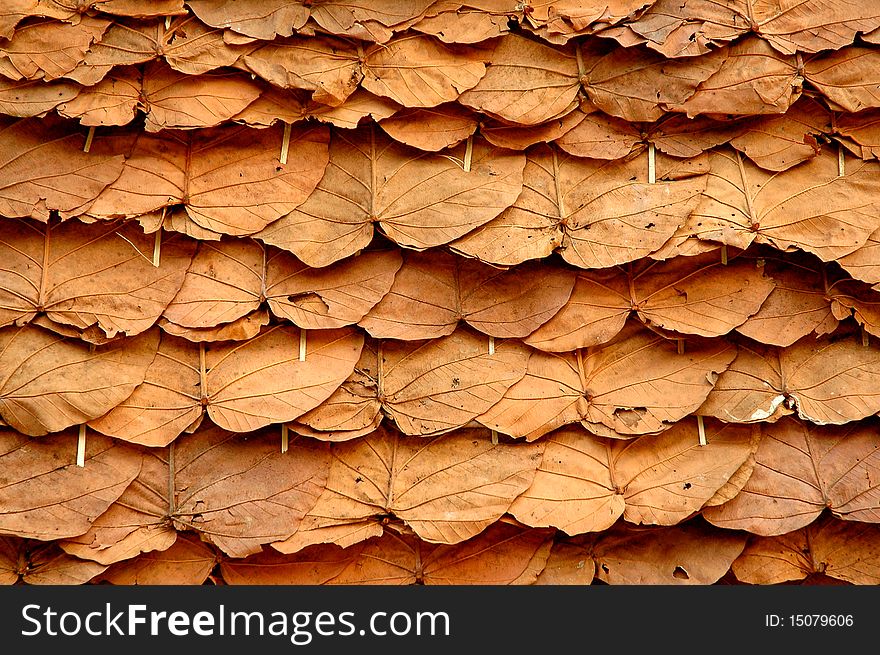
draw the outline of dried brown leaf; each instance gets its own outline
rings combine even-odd
[[[9,39],[13,36],[16,26],[24,19],[39,14],[39,0],[9,0],[0,10],[0,38]]]
[[[724,62],[723,54],[715,53],[694,59],[670,60],[645,48],[612,48],[598,49],[594,52],[583,50],[584,71],[581,76],[581,81],[588,98],[595,106],[609,115],[636,122],[650,122],[661,118],[666,108],[679,106],[694,95],[699,85],[716,73]]]
[[[196,343],[218,341],[245,341],[257,336],[262,329],[271,322],[268,310],[258,310],[248,314],[241,318],[221,325],[217,327],[205,328],[186,328],[170,322],[162,317],[158,323],[164,332]]]
[[[746,32],[749,26],[745,0],[734,0],[723,5],[713,0],[690,0],[686,5],[674,0],[658,0],[634,20],[627,21],[621,31],[606,30],[603,34],[607,34],[622,42],[627,38],[635,38],[666,57],[689,57],[706,54],[716,46],[725,44]]]
[[[723,421],[739,423],[772,422],[792,413],[791,403],[787,402],[779,353],[776,348],[758,343],[742,343],[737,346],[737,356],[725,372],[721,374],[705,402],[698,411],[700,415],[713,416]]]
[[[328,400],[298,420],[312,430],[309,434],[325,440],[345,440],[363,433],[381,422],[383,409],[404,434],[428,436],[447,432],[464,426],[495,403],[507,389],[525,374],[529,351],[518,341],[498,342],[493,353],[486,342],[465,329],[459,329],[449,336],[414,342],[386,341],[365,348],[353,374]]]
[[[639,524],[673,525],[685,520],[697,512],[742,466],[751,452],[751,429],[712,422],[705,426],[707,446],[700,446],[696,421],[682,420],[665,432],[626,441],[596,437],[577,427],[564,428],[547,436],[543,461],[530,487],[513,501],[510,512],[517,520],[534,527],[555,527],[570,535],[607,530],[622,516],[628,522]]]
[[[279,555],[268,550],[240,561],[227,560],[220,563],[224,580],[230,584],[311,584],[406,585],[416,584],[467,585],[532,584],[546,563],[552,544],[551,533],[543,530],[526,529],[499,522],[472,539],[456,545],[431,544],[410,534],[402,534],[389,530],[382,535],[358,541],[344,548],[333,545],[316,545],[299,550],[292,555]]]
[[[727,334],[761,309],[762,305],[774,289],[774,283],[753,260],[735,259],[724,265],[714,252],[685,258],[674,258],[661,263],[643,260],[627,267],[580,274],[568,302],[561,310],[524,340],[529,345],[547,351],[569,351],[605,343],[622,329],[627,318],[632,315],[648,325],[680,333],[711,337]]]
[[[461,320],[482,332],[499,338],[524,337],[555,315],[568,300],[575,282],[575,273],[568,269],[547,264],[528,263],[508,271],[493,268],[479,262],[458,257],[447,253],[429,251],[408,255],[389,292],[358,323],[374,337],[409,340],[434,338],[452,333]]]
[[[700,114],[718,114],[730,116],[785,113],[801,94],[803,80],[799,72],[796,58],[792,55],[783,55],[774,50],[768,42],[759,36],[750,36],[724,48],[717,56],[723,57],[721,65],[709,78],[702,81],[691,96],[681,103],[669,103],[665,106],[669,111],[684,112],[690,117]],[[706,55],[713,58],[717,55]]]
[[[140,475],[111,507],[93,522],[87,533],[61,543],[65,551],[82,558],[109,564],[131,558],[143,552],[167,550],[176,542],[178,531],[197,530],[204,539],[232,557],[243,557],[259,551],[263,544],[287,538],[296,531],[300,520],[314,504],[324,485],[330,460],[326,446],[303,440],[294,441],[286,454],[280,451],[277,431],[264,431],[245,436],[234,435],[213,426],[181,438],[166,448],[146,450]]]
[[[360,521],[352,523],[317,529],[297,531],[290,537],[274,545],[284,553],[297,553],[309,547],[324,544],[335,547],[344,548],[359,544],[374,537],[379,537],[386,533],[382,523],[373,521]]]
[[[729,569],[732,563],[742,552],[746,543],[746,535],[737,532],[712,529],[700,524],[658,528],[628,528],[623,526],[601,533],[589,549],[597,566],[596,571],[598,579],[609,584],[622,585],[703,585],[716,583]]]
[[[554,48],[518,35],[509,34],[500,38],[489,60],[490,64],[485,74],[476,86],[461,95],[458,102],[475,110],[508,122],[520,125],[537,125],[568,113],[575,108],[579,89],[578,66],[574,51],[570,48]]]
[[[308,266],[321,267],[353,254],[367,245],[373,237],[373,223],[378,223],[386,235],[402,246],[423,249],[448,243],[495,217],[512,204],[521,190],[525,157],[520,153],[493,147],[481,140],[473,140],[471,170],[464,171],[465,143],[437,155],[425,153],[395,142],[372,124],[349,133],[334,131],[329,166],[315,191],[302,206],[256,235],[260,240],[292,252]]]
[[[98,517],[119,498],[140,472],[143,456],[131,447],[100,435],[90,434],[86,439],[85,466],[75,466],[77,451],[77,431],[70,430],[37,439],[33,439],[12,430],[0,430],[0,460],[3,472],[0,494],[0,532],[45,541],[74,537],[84,534]]]
[[[78,585],[87,583],[100,573],[107,567],[97,563],[72,557],[63,552],[55,542],[40,542],[12,537],[0,537],[0,584],[12,585],[20,582],[33,585]]]
[[[775,287],[759,310],[736,329],[742,334],[760,343],[785,347],[789,346],[802,337],[812,333],[818,336],[831,333],[837,328],[839,321],[832,311],[835,297],[839,297],[846,288],[845,282],[833,280],[833,275],[824,264],[811,257],[797,257],[798,253],[792,253],[782,257],[766,257],[765,270],[775,281]]]
[[[864,109],[880,106],[880,93],[878,87],[877,65],[880,60],[880,53],[874,48],[854,45],[843,49],[815,56],[805,62],[803,75],[806,81],[833,103],[848,112],[857,112]]]
[[[496,146],[518,150],[522,150],[539,143],[547,143],[558,139],[574,128],[588,115],[583,111],[576,110],[568,113],[558,118],[533,126],[519,126],[489,119],[481,121],[480,134],[488,141]]]
[[[14,121],[8,119],[0,120],[0,198],[0,215],[8,217],[31,217],[47,221],[51,210],[58,211],[63,219],[85,212],[103,190],[120,176],[125,160],[122,151],[113,152],[113,146],[102,147],[102,137],[96,135],[89,153],[83,152],[86,135],[79,131],[71,131],[69,126],[55,120],[31,118]]]
[[[114,564],[95,578],[95,582],[119,585],[201,585],[205,582],[218,560],[216,553],[207,545],[194,536],[180,533],[172,546],[163,551],[143,553],[131,559]]]
[[[152,253],[155,240],[130,224],[83,224],[77,221],[41,224],[28,221],[7,219],[0,240],[0,270],[9,280],[0,291],[0,326],[27,323],[39,313],[45,313],[49,320],[84,330],[96,325],[109,339],[120,333],[130,336],[145,331],[154,324],[180,288],[195,250],[195,242],[179,237],[164,237],[161,264],[155,267],[147,253]]]
[[[415,33],[395,39],[386,44],[376,44],[366,50],[363,56],[363,88],[377,95],[387,97],[406,107],[434,107],[447,102],[455,101],[462,93],[476,86],[486,73],[487,67],[484,61],[491,54],[479,48],[469,48],[465,46],[449,46],[431,37]]]
[[[156,354],[159,332],[155,329],[93,349],[81,341],[57,336],[41,328],[27,326],[0,328],[0,415],[6,424],[27,435],[38,436],[83,423],[106,413],[126,399],[143,380]]]
[[[71,6],[72,3],[78,7],[90,7],[99,9],[103,12],[115,15],[145,18],[157,16],[169,16],[185,13],[184,0],[152,0],[146,3],[141,0],[47,0],[52,4]]]
[[[523,191],[510,208],[497,218],[455,242],[454,249],[463,254],[501,265],[517,264],[528,259],[543,258],[559,247],[565,261],[582,268],[603,268],[632,261],[645,256],[663,246],[692,212],[705,188],[707,165],[703,158],[682,162],[662,157],[657,167],[657,183],[648,183],[648,154],[644,153],[622,163],[574,157],[542,144],[529,152]]]
[[[478,124],[476,116],[455,103],[434,108],[417,108],[404,110],[379,122],[380,127],[394,140],[422,150],[436,152],[455,145],[468,138],[476,131]]]
[[[820,150],[820,143],[818,139],[832,131],[832,116],[818,101],[808,98],[802,98],[791,107],[784,115],[760,118],[748,121],[741,133],[730,141],[731,145],[745,155],[761,168],[773,171],[783,171],[818,155]]]
[[[381,411],[382,407],[378,392],[379,367],[378,356],[378,342],[368,338],[365,342],[360,358],[352,374],[330,397],[314,409],[302,415],[289,427],[294,431],[305,436],[328,441],[345,441],[365,436],[369,434],[379,427],[384,417]]]
[[[532,353],[525,377],[506,392],[504,398],[478,419],[483,425],[512,436],[533,440],[561,426],[579,422],[590,431],[605,435],[636,435],[660,432],[698,408],[712,389],[716,375],[724,371],[736,355],[735,347],[720,340],[689,339],[684,353],[679,353],[676,344],[636,325],[629,325],[615,339],[604,345],[563,354]]]
[[[821,425],[839,425],[871,416],[880,410],[880,382],[876,368],[880,353],[876,348],[863,345],[859,339],[848,337],[836,339],[805,337],[785,349],[766,346],[740,346],[736,362],[721,376],[700,413],[715,416],[723,420],[739,422],[763,421],[773,416],[780,407],[796,411],[801,419]]]
[[[503,523],[496,523],[474,538],[457,545],[434,545],[409,536],[399,536],[388,532],[381,538],[372,540],[366,544],[355,563],[333,579],[330,584],[412,584],[443,585],[516,585],[533,584],[546,563],[552,544],[552,533],[543,530],[525,529]]]
[[[880,485],[874,475],[880,461],[880,437],[871,425],[815,426],[789,417],[765,428],[756,456],[754,471],[740,493],[727,503],[704,510],[703,514],[708,521],[720,527],[744,530],[766,536],[779,535],[797,530],[813,522],[827,508],[837,517],[856,522],[880,523],[878,504]]]
[[[843,147],[854,142],[854,154],[867,160],[877,158],[880,153],[880,110],[873,109],[853,113],[845,112],[835,116],[834,129],[829,129],[826,133],[837,133],[837,139]]]
[[[261,95],[231,120],[254,127],[270,127],[280,122],[292,125],[306,118],[306,111],[307,99],[302,91],[282,89],[263,83]]]
[[[457,544],[477,535],[503,516],[515,498],[530,486],[544,450],[544,444],[491,444],[486,430],[463,430],[426,440],[418,437],[405,437],[381,427],[367,437],[331,446],[333,459],[325,489],[314,506],[300,523],[300,532],[370,521],[379,522],[390,515],[401,520],[423,540],[434,543]],[[283,542],[272,545],[283,552],[287,550]]]
[[[545,567],[538,577],[536,583],[538,585],[590,585],[595,578],[596,568],[595,562],[582,547],[561,541],[557,541],[553,546]]]
[[[312,92],[312,98],[315,102],[333,106],[341,105],[357,88],[363,78],[358,49],[351,41],[329,37],[308,37],[298,35],[265,43],[242,58],[239,65],[276,86]]]
[[[722,4],[711,0],[692,0],[684,5],[674,0],[659,0],[642,15],[627,24],[629,28],[648,40],[649,45],[669,57],[701,54],[708,51],[712,46],[728,42],[749,31],[759,34],[781,53],[810,52],[839,49],[852,43],[858,33],[871,31],[880,25],[880,14],[875,7],[852,0],[814,0],[762,3],[749,0],[736,0]]]
[[[16,81],[0,76],[0,112],[5,115],[16,117],[27,117],[42,116],[60,105],[68,104],[79,94],[81,89],[80,85],[64,80],[58,80],[51,82],[47,82],[40,80],[22,80]]]
[[[377,122],[394,114],[400,109],[400,105],[387,98],[377,96],[358,87],[343,103],[336,106],[330,106],[313,102],[307,109],[307,118],[313,118],[322,123],[328,123],[340,128],[349,129],[354,129],[367,118],[371,118]]]
[[[668,114],[651,126],[647,134],[647,140],[655,145],[658,150],[673,157],[690,158],[698,156],[703,152],[736,138],[747,128],[748,119],[722,120],[702,115],[691,118],[680,114]]]
[[[137,115],[142,87],[141,73],[134,68],[123,67],[110,72],[104,79],[93,86],[84,88],[74,99],[63,103],[58,108],[58,112],[61,116],[79,119],[80,125],[91,126],[124,125],[130,123]]]
[[[261,87],[236,72],[217,72],[197,76],[178,72],[159,62],[146,65],[143,77],[142,100],[146,113],[145,129],[150,133],[166,129],[188,129],[214,127],[229,120],[237,115],[260,95]]]
[[[431,35],[446,43],[464,43],[469,44],[480,43],[509,33],[508,16],[503,14],[499,15],[488,13],[483,8],[473,8],[466,6],[457,7],[461,3],[451,3],[457,8],[441,12],[435,15],[426,17],[413,24],[412,29],[416,31]]]
[[[90,214],[101,218],[140,215],[180,203],[185,204],[187,215],[201,227],[224,234],[243,235],[253,233],[289,212],[307,199],[320,179],[328,160],[329,130],[325,127],[295,127],[290,135],[288,164],[279,163],[282,135],[281,126],[260,130],[237,126],[154,135],[141,134],[118,180],[108,187],[90,209]]]
[[[106,19],[82,15],[74,25],[51,20],[39,20],[17,28],[11,39],[0,43],[0,65],[3,65],[4,75],[14,80],[27,79],[42,79],[49,81],[63,76],[73,70],[83,60],[91,45],[99,40],[112,22]]]
[[[404,434],[430,436],[462,427],[497,403],[509,388],[524,377],[530,356],[530,350],[515,340],[497,343],[493,353],[489,352],[487,340],[461,328],[446,337],[419,342],[384,341],[379,358],[381,368],[378,374],[379,394],[388,415]]]
[[[880,268],[878,256],[880,245],[880,227],[870,234],[866,242],[855,250],[837,260],[841,267],[854,278],[876,286],[880,281]]]
[[[284,318],[303,328],[312,329],[338,328],[358,322],[388,293],[403,262],[399,250],[365,252],[320,269],[314,269],[300,262],[285,251],[272,252],[266,263],[265,295],[272,313],[280,318]]]
[[[333,545],[316,545],[305,548],[291,555],[285,555],[267,548],[261,552],[242,559],[223,559],[219,564],[224,583],[231,585],[288,585],[292,584],[315,585],[326,584],[357,560],[364,547],[364,542],[359,542],[351,547],[343,548]]]
[[[523,10],[524,17],[533,28],[545,27],[548,35],[572,36],[576,34],[592,32],[598,25],[615,24],[638,13],[651,4],[653,0],[587,0],[539,0],[529,5],[529,10]]]
[[[642,134],[638,127],[625,120],[606,115],[600,112],[592,112],[586,116],[572,129],[555,141],[559,148],[571,155],[596,159],[614,160],[625,158],[642,142]]]
[[[194,14],[207,24],[217,28],[225,28],[260,40],[269,41],[278,36],[289,36],[305,25],[309,15],[309,8],[299,0],[220,0],[187,0],[187,4]]]
[[[780,173],[766,172],[742,157],[738,152],[722,149],[711,152],[708,182],[703,197],[679,234],[723,243],[744,249],[753,242],[768,244],[782,251],[797,249],[812,252],[825,262],[842,257],[864,244],[877,226],[877,208],[873,191],[876,174],[871,163],[848,161],[845,175],[839,175],[838,156],[827,151],[800,165]]]
[[[36,326],[49,330],[57,335],[65,337],[69,337],[95,346],[107,344],[114,341],[118,341],[124,338],[123,334],[118,334],[112,338],[108,338],[103,330],[96,323],[84,329],[79,329],[74,326],[56,322],[51,320],[44,314],[38,314],[36,317],[30,320],[29,325]]]
[[[737,579],[750,584],[777,584],[804,579],[815,573],[821,573],[834,579],[861,585],[875,585],[880,583],[880,527],[843,521],[828,517],[802,529],[784,535],[755,539],[751,541],[740,556],[733,562],[732,569]]]
[[[166,446],[205,413],[220,427],[235,432],[247,432],[270,424],[291,421],[320,404],[349,376],[358,360],[364,337],[352,329],[310,331],[307,336],[305,361],[299,359],[300,330],[291,327],[274,326],[265,329],[257,336],[243,342],[196,344],[164,334],[155,361],[147,371],[144,382],[123,402],[90,425],[105,434],[149,446]]]
[[[171,20],[131,21],[119,21],[110,26],[99,42],[92,45],[81,63],[65,76],[89,86],[93,85],[102,79],[113,67],[138,64],[161,58],[176,71],[192,75],[196,75],[234,64],[239,58],[252,50],[254,46],[229,44],[224,39],[224,31],[206,26],[193,17],[184,17]]]
[[[356,323],[388,292],[402,263],[400,253],[393,251],[368,252],[321,269],[311,269],[287,253],[247,239],[223,240],[216,244],[203,242],[188,271],[179,292],[164,312],[165,318],[179,326],[189,328],[209,328],[240,319],[261,307],[268,306],[274,315],[291,321],[302,328],[313,329],[337,328]]]
[[[321,0],[311,7],[311,15],[319,25],[332,33],[336,30],[348,30],[357,24],[363,24],[371,21],[388,28],[396,28],[422,16],[435,0],[412,0],[403,4],[397,0]]]

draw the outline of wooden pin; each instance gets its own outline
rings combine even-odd
[[[493,336],[489,336],[488,349],[489,355],[494,355],[495,353],[495,339]]]
[[[286,424],[281,424],[281,453],[285,453],[288,452],[289,446],[289,437],[288,428]]]
[[[280,163],[284,165],[287,164],[292,125],[289,123],[285,123],[284,128],[281,151],[280,158]]]
[[[838,176],[841,177],[845,176],[845,162],[844,149],[842,145],[838,146]]]
[[[204,342],[199,342],[199,354],[200,400],[202,407],[206,407],[209,402],[208,396],[207,375],[206,350]]]
[[[491,430],[491,443],[494,445],[498,445],[499,441],[498,437],[498,433],[495,429]]]
[[[307,344],[306,329],[300,329],[299,352],[299,361],[306,361],[306,348]]]
[[[88,153],[90,150],[94,136],[96,127],[92,126],[93,127],[89,127],[85,142],[83,149],[83,152]]]
[[[164,22],[165,26],[165,30],[169,30],[170,29],[171,21],[171,16],[166,16]]]
[[[685,353],[685,340],[683,339],[677,339],[677,351],[680,355]]]
[[[862,347],[870,347],[870,338],[869,334],[862,325],[861,332]]]
[[[576,60],[578,71],[578,80],[580,85],[584,86],[589,82],[586,72],[585,64],[581,50],[581,44],[576,44],[575,49]]]
[[[85,467],[85,455],[86,433],[86,425],[82,423],[79,427],[79,432],[77,441],[76,464],[79,467]]]
[[[653,143],[649,141],[648,146],[648,182],[652,184],[656,183],[656,170],[655,151],[655,147]]]
[[[464,172],[470,172],[472,163],[473,147],[473,135],[470,135],[467,140],[463,164],[463,168]]]
[[[706,446],[707,444],[703,416],[697,414],[697,422],[699,442],[699,446]]]
[[[722,243],[721,248],[721,261],[724,266],[728,265],[728,254],[727,245]]]
[[[377,340],[377,362],[376,381],[378,396],[381,403],[384,403],[384,381],[383,358],[383,344],[382,340]]]
[[[158,268],[160,264],[161,236],[162,229],[161,227],[155,232],[153,253],[152,260],[152,265]]]

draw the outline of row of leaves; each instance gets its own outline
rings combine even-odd
[[[462,322],[492,338],[520,338],[528,345],[547,352],[563,352],[603,344],[618,334],[629,316],[676,339],[685,335],[714,337],[736,332],[768,345],[787,346],[810,334],[828,334],[850,316],[871,335],[880,336],[880,296],[875,288],[846,274],[838,263],[825,263],[814,256],[752,244],[745,250],[727,249],[725,261],[717,248],[698,254],[657,260],[649,258],[597,270],[580,270],[552,257],[500,269],[441,249],[405,250],[377,239],[360,253],[321,268],[311,268],[288,252],[247,237],[202,242],[179,234],[146,234],[135,222],[105,221],[89,224],[74,220],[43,223],[22,219],[5,219],[0,227],[0,257],[5,282],[0,292],[0,327],[33,323],[96,344],[141,333],[158,324],[168,333],[194,341],[243,340],[252,337],[273,318],[310,330],[360,325],[374,339],[419,340],[447,336]]]
[[[0,47],[0,77],[4,112],[20,116],[41,115],[54,109],[87,125],[122,125],[131,122],[140,110],[146,113],[146,129],[211,127],[232,120],[263,126],[281,120],[290,123],[312,116],[331,121],[358,111],[389,115],[407,108],[431,108],[450,104],[478,112],[512,126],[534,126],[562,119],[582,105],[629,122],[650,123],[670,112],[693,116],[737,117],[783,113],[805,94],[822,98],[830,108],[851,113],[880,106],[876,88],[880,49],[870,43],[807,56],[778,53],[762,39],[753,36],[697,57],[671,60],[640,46],[625,48],[610,40],[588,39],[566,46],[547,45],[515,33],[470,46],[446,45],[431,36],[408,33],[386,44],[365,45],[332,37],[301,36],[237,45],[225,44],[222,33],[189,18],[166,27],[160,22],[123,24],[84,18],[77,26],[53,22],[37,23]],[[46,52],[44,44],[55,44],[57,50]]]
[[[633,526],[675,526],[698,516],[715,527],[768,537],[784,535],[809,526],[826,514],[862,529],[880,523],[880,484],[875,475],[880,457],[880,433],[875,418],[846,426],[817,426],[789,417],[770,425],[740,426],[705,420],[705,446],[698,441],[699,424],[692,418],[665,432],[628,441],[598,437],[579,427],[563,428],[534,443],[492,442],[486,429],[466,429],[431,438],[414,438],[383,428],[350,442],[330,444],[300,437],[290,439],[284,450],[278,430],[262,430],[240,436],[208,425],[164,448],[139,447],[89,432],[86,438],[84,466],[74,466],[77,437],[75,430],[36,439],[8,430],[0,432],[4,478],[0,532],[22,538],[58,542],[66,553],[106,565],[172,546],[180,532],[195,531],[229,557],[247,557],[270,545],[274,551],[291,554],[322,543],[345,548],[385,534],[393,522],[427,543],[455,545],[476,537],[505,517],[527,527],[553,529],[571,537],[605,533],[621,521]]]
[[[454,323],[440,326],[447,335],[410,339],[368,337],[360,327],[305,330],[269,319],[261,309],[211,333],[215,342],[177,336],[172,323],[97,346],[68,335],[49,317],[38,317],[32,325],[0,327],[0,420],[17,430],[35,437],[85,423],[103,433],[140,444],[163,446],[196,427],[205,416],[228,431],[245,432],[272,424],[285,424],[300,433],[326,440],[347,440],[368,433],[387,417],[407,435],[436,435],[475,423],[513,437],[533,440],[561,426],[579,423],[598,434],[622,438],[665,431],[693,412],[737,424],[772,420],[791,413],[817,424],[846,424],[880,412],[880,348],[850,320],[829,336],[806,335],[788,346],[772,346],[744,337],[672,336],[651,325],[651,306],[631,318],[632,306],[592,307],[587,303],[568,306],[534,334],[544,337],[559,332],[562,343],[577,340],[571,350],[542,351],[516,338],[495,338]],[[782,286],[779,303],[768,302],[767,320],[758,319],[754,331],[802,328],[809,318],[825,317],[813,330],[832,329],[838,322],[833,303],[809,312],[798,300],[814,301],[817,294],[792,295]],[[702,315],[700,304],[667,308],[667,315],[722,325],[736,299],[720,284],[704,306],[720,310]],[[397,338],[407,328],[405,311],[397,321],[382,321],[383,299],[375,316],[363,318],[366,324],[390,329]],[[120,305],[138,302],[123,293]],[[72,311],[73,317],[86,318],[89,313]],[[593,324],[583,324],[593,309]]]
[[[610,116],[583,102],[561,118],[533,126],[511,125],[475,112],[457,103],[445,103],[436,107],[406,109],[364,91],[357,91],[338,107],[311,106],[293,93],[263,89],[252,94],[237,92],[223,99],[232,103],[226,111],[221,111],[215,85],[177,73],[170,73],[154,67],[144,72],[132,69],[124,88],[129,90],[129,99],[103,91],[94,97],[66,92],[59,85],[29,82],[4,85],[0,77],[0,113],[15,117],[44,117],[55,108],[62,117],[77,118],[82,126],[125,125],[135,120],[138,109],[144,111],[144,126],[147,132],[163,129],[197,129],[233,122],[256,128],[268,128],[280,121],[289,124],[325,123],[343,129],[353,129],[366,122],[376,122],[392,140],[431,153],[451,148],[477,133],[493,146],[521,151],[540,143],[555,143],[567,155],[607,160],[631,158],[651,146],[672,157],[690,158],[719,145],[729,144],[764,170],[783,171],[818,155],[823,145],[833,141],[857,157],[873,160],[880,145],[876,108],[853,112],[832,111],[817,98],[804,94],[782,113],[722,118],[702,115],[691,118],[676,113],[664,113],[656,121],[635,123]],[[213,83],[222,82],[226,77],[214,77]]]
[[[377,231],[404,247],[418,250],[447,245],[461,254],[505,267],[558,252],[566,262],[581,268],[604,268],[645,258],[664,259],[727,245],[743,250],[753,243],[811,252],[824,261],[837,260],[855,276],[871,284],[880,281],[874,255],[878,241],[878,165],[824,149],[821,154],[782,172],[765,171],[735,149],[725,145],[685,160],[646,150],[621,161],[579,157],[542,143],[520,153],[475,137],[439,153],[426,153],[394,141],[372,123],[351,131],[320,126],[293,128],[288,144],[288,164],[280,163],[281,129],[259,130],[239,126],[152,135],[130,130],[96,137],[83,153],[83,133],[48,119],[23,119],[7,123],[0,133],[5,183],[0,201],[0,216],[48,218],[56,211],[63,219],[78,215],[85,220],[138,219],[148,233],[163,229],[182,232],[201,240],[219,240],[222,235],[249,236],[289,251],[310,267],[323,267],[352,255],[368,245]]]
[[[421,541],[393,523],[385,534],[343,549],[333,545],[315,545],[295,554],[282,554],[270,549],[246,558],[229,558],[191,533],[180,533],[171,546],[107,566],[64,553],[56,542],[44,542],[0,536],[0,584],[70,585],[86,583],[128,585],[273,584],[296,585],[375,584],[512,585],[667,584],[847,584],[872,585],[880,582],[880,554],[877,549],[878,527],[824,518],[807,527],[776,537],[744,536],[712,528],[696,520],[676,527],[638,528],[620,525],[598,535],[572,539],[548,530],[524,529],[509,521],[499,522],[478,536],[454,547]]]
[[[408,0],[239,0],[219,3],[210,0],[20,0],[0,15],[0,37],[11,38],[20,22],[35,17],[48,17],[77,25],[85,15],[118,19],[184,16],[190,11],[211,27],[230,30],[229,43],[302,34],[324,33],[382,43],[390,41],[396,33],[409,29],[436,36],[448,43],[472,43],[500,35],[517,25],[553,43],[565,43],[574,36],[592,34],[615,39],[626,46],[642,42],[668,57],[694,56],[749,33],[758,34],[779,51],[788,54],[840,48],[851,43],[859,35],[872,42],[880,22],[880,11],[869,5],[844,1],[803,0],[795,6],[761,3],[750,0],[681,3],[674,0],[620,0],[612,4],[590,4],[552,0],[513,2],[506,0]]]

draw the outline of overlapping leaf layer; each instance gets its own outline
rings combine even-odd
[[[0,8],[0,582],[8,584],[687,584],[880,583],[880,9],[856,0],[640,0],[590,1],[436,0],[18,0]]]

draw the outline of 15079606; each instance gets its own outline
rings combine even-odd
[[[795,627],[818,627],[822,628],[839,627],[852,627],[854,624],[854,617],[850,614],[792,614],[788,616],[790,626]]]

